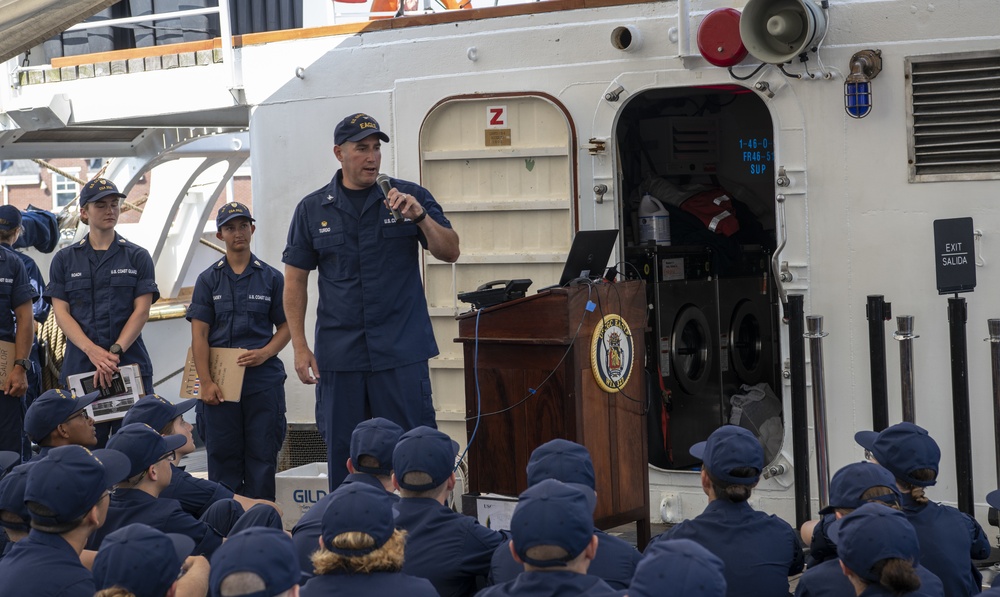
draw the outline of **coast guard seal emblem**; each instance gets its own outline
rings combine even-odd
[[[605,392],[618,393],[627,383],[633,368],[634,352],[633,338],[629,327],[622,317],[616,314],[608,314],[596,326],[593,335],[591,349],[591,365],[597,383]]]

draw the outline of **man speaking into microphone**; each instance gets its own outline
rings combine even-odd
[[[381,144],[390,140],[371,116],[360,113],[345,117],[335,128],[333,152],[342,165],[329,184],[302,199],[294,211],[282,260],[285,265],[284,306],[293,345],[296,374],[304,384],[316,384],[316,423],[327,444],[330,490],[338,486],[347,474],[351,433],[359,422],[371,417],[385,417],[407,430],[423,425],[436,427],[427,360],[438,354],[420,276],[419,255],[420,245],[440,261],[455,262],[460,255],[459,238],[431,193],[417,184],[380,175]],[[308,273],[317,268],[319,294],[313,353],[305,336]]]

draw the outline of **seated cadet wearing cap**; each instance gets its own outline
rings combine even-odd
[[[397,506],[396,527],[408,531],[403,572],[430,580],[442,597],[467,595],[473,592],[480,577],[484,579],[488,573],[493,550],[506,539],[502,534],[481,526],[475,518],[456,513],[444,504],[455,486],[454,465],[459,446],[443,432],[421,425],[403,434],[393,452],[393,480],[402,497]]]
[[[713,432],[705,442],[699,442],[690,448],[690,453],[703,461],[701,476],[702,488],[710,502],[703,513],[673,527],[653,540],[688,538],[704,546],[724,562],[729,597],[743,597],[783,595],[789,592],[788,576],[802,572],[804,559],[797,535],[788,523],[775,516],[753,510],[747,502],[759,479],[764,463],[763,447],[752,433],[738,426],[726,425]]]
[[[118,485],[112,495],[106,523],[102,529],[93,535],[87,545],[88,549],[99,549],[105,536],[118,529],[133,523],[143,523],[165,532],[183,534],[195,541],[195,554],[208,556],[222,543],[223,534],[205,523],[184,512],[177,501],[157,497],[169,485],[171,472],[170,462],[174,457],[174,451],[187,441],[181,434],[163,437],[145,424],[134,423],[124,426],[108,440],[108,446],[125,454],[130,463],[127,479]]]
[[[590,454],[584,446],[564,439],[555,439],[536,448],[532,453],[526,469],[528,485],[531,486],[547,478],[555,479],[565,483],[577,484],[582,491],[595,492],[595,474]],[[587,573],[601,578],[615,589],[626,589],[642,555],[633,546],[623,540],[595,528],[594,533],[598,538],[600,547]],[[501,544],[494,552],[490,566],[489,584],[498,584],[512,579],[524,570],[523,566],[515,561],[507,545]]]
[[[405,531],[394,528],[392,507],[393,502],[384,490],[361,483],[342,485],[330,495],[331,499],[322,519],[322,535],[318,542],[319,548],[310,558],[316,575],[304,585],[301,592],[303,597],[374,595],[406,595],[410,597],[436,597],[438,593],[428,579],[414,577],[401,572],[404,558]]]
[[[108,491],[128,474],[129,464],[125,456],[113,450],[97,450],[93,452],[76,445],[55,448],[44,458],[32,464],[28,470],[24,498],[30,514],[32,529],[26,538],[18,542],[0,562],[0,595],[7,597],[39,597],[43,596],[78,597],[92,597],[96,589],[92,574],[81,563],[80,556],[88,537],[104,523],[108,507]]]
[[[68,390],[52,389],[41,394],[29,407],[25,415],[24,429],[29,438],[41,447],[37,458],[44,457],[52,448],[65,445],[79,445],[90,448],[97,444],[97,437],[94,422],[85,410],[92,402],[100,397],[100,392],[94,392],[78,397]]]
[[[6,555],[16,542],[27,537],[30,527],[30,515],[24,500],[28,468],[34,463],[28,462],[15,467],[0,480],[0,528],[4,530],[4,535],[3,550],[0,554],[0,558]],[[17,454],[15,453],[5,452],[1,454]]]
[[[360,422],[352,433],[350,445],[350,456],[346,463],[349,474],[340,485],[363,484],[382,490],[394,505],[399,499],[392,483],[392,454],[395,446],[403,432],[401,427],[387,419],[377,417]],[[292,537],[298,551],[304,575],[311,577],[313,570],[310,558],[317,549],[318,541],[322,533],[322,518],[333,495],[332,491],[314,504],[297,522],[292,530]]]
[[[563,595],[584,595],[592,597],[621,594],[598,577],[586,573],[598,549],[598,538],[593,532],[593,512],[597,498],[574,486],[552,479],[546,479],[530,487],[520,495],[511,520],[512,539],[509,543],[509,549],[517,561],[525,565],[525,572],[506,582],[486,588],[477,595],[485,597],[516,596],[536,597]]]
[[[929,501],[924,494],[925,488],[936,484],[941,453],[937,444],[926,430],[912,423],[904,422],[889,427],[878,433],[871,431],[861,431],[855,434],[855,440],[882,466],[892,473],[902,494],[902,509],[917,535],[920,545],[920,562],[941,579],[949,596],[976,595],[981,591],[982,576],[973,560],[985,559],[990,554],[990,543],[982,528],[974,518],[952,507]]]
[[[299,593],[300,565],[290,537],[284,532],[276,529],[256,527],[237,533],[228,538],[226,542],[211,558],[210,586],[212,597],[297,597]]]
[[[931,593],[924,590],[913,564],[920,558],[920,548],[915,530],[902,512],[873,503],[866,503],[831,525],[830,536],[838,547],[841,568],[854,588],[854,596],[877,597],[886,597],[943,595],[945,593]]]
[[[178,500],[185,512],[197,517],[203,516],[208,507],[221,500],[232,499],[239,503],[245,510],[259,504],[267,504],[277,509],[273,502],[255,499],[236,494],[232,490],[221,483],[196,477],[185,471],[184,467],[172,464],[171,483],[158,497]],[[187,444],[176,450],[177,460],[195,451],[191,424],[184,420],[183,415],[198,403],[197,399],[183,400],[175,404],[155,394],[149,394],[137,401],[129,410],[122,421],[123,425],[134,423],[144,423],[163,435],[181,434],[187,438]]]
[[[700,545],[688,539],[675,539],[656,542],[647,550],[637,568],[627,592],[629,597],[724,597],[727,592],[723,561]]]
[[[209,563],[203,556],[190,556],[194,546],[193,540],[184,535],[163,533],[144,524],[132,524],[110,533],[103,542],[94,562],[93,571],[95,583],[99,590],[95,597],[183,597],[208,594]]]
[[[830,504],[819,513],[834,516],[834,520],[842,518],[865,503],[881,504],[899,510],[901,497],[891,472],[876,464],[865,462],[851,463],[837,471],[832,478],[830,485]],[[795,592],[795,597],[853,597],[854,587],[843,574],[836,553],[836,545],[830,540],[835,557],[807,568],[798,581]],[[919,564],[915,568],[921,583],[922,591],[930,594],[945,595],[941,579]]]

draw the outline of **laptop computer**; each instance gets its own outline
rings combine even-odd
[[[558,286],[567,286],[574,280],[582,278],[595,279],[602,277],[607,267],[608,262],[616,244],[618,233],[617,229],[609,230],[578,231],[574,238]]]

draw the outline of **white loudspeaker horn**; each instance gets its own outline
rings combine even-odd
[[[810,0],[749,0],[742,12],[739,25],[742,42],[752,56],[763,62],[773,64],[785,63],[813,48],[822,37],[826,29],[827,23],[825,14],[822,9]]]

